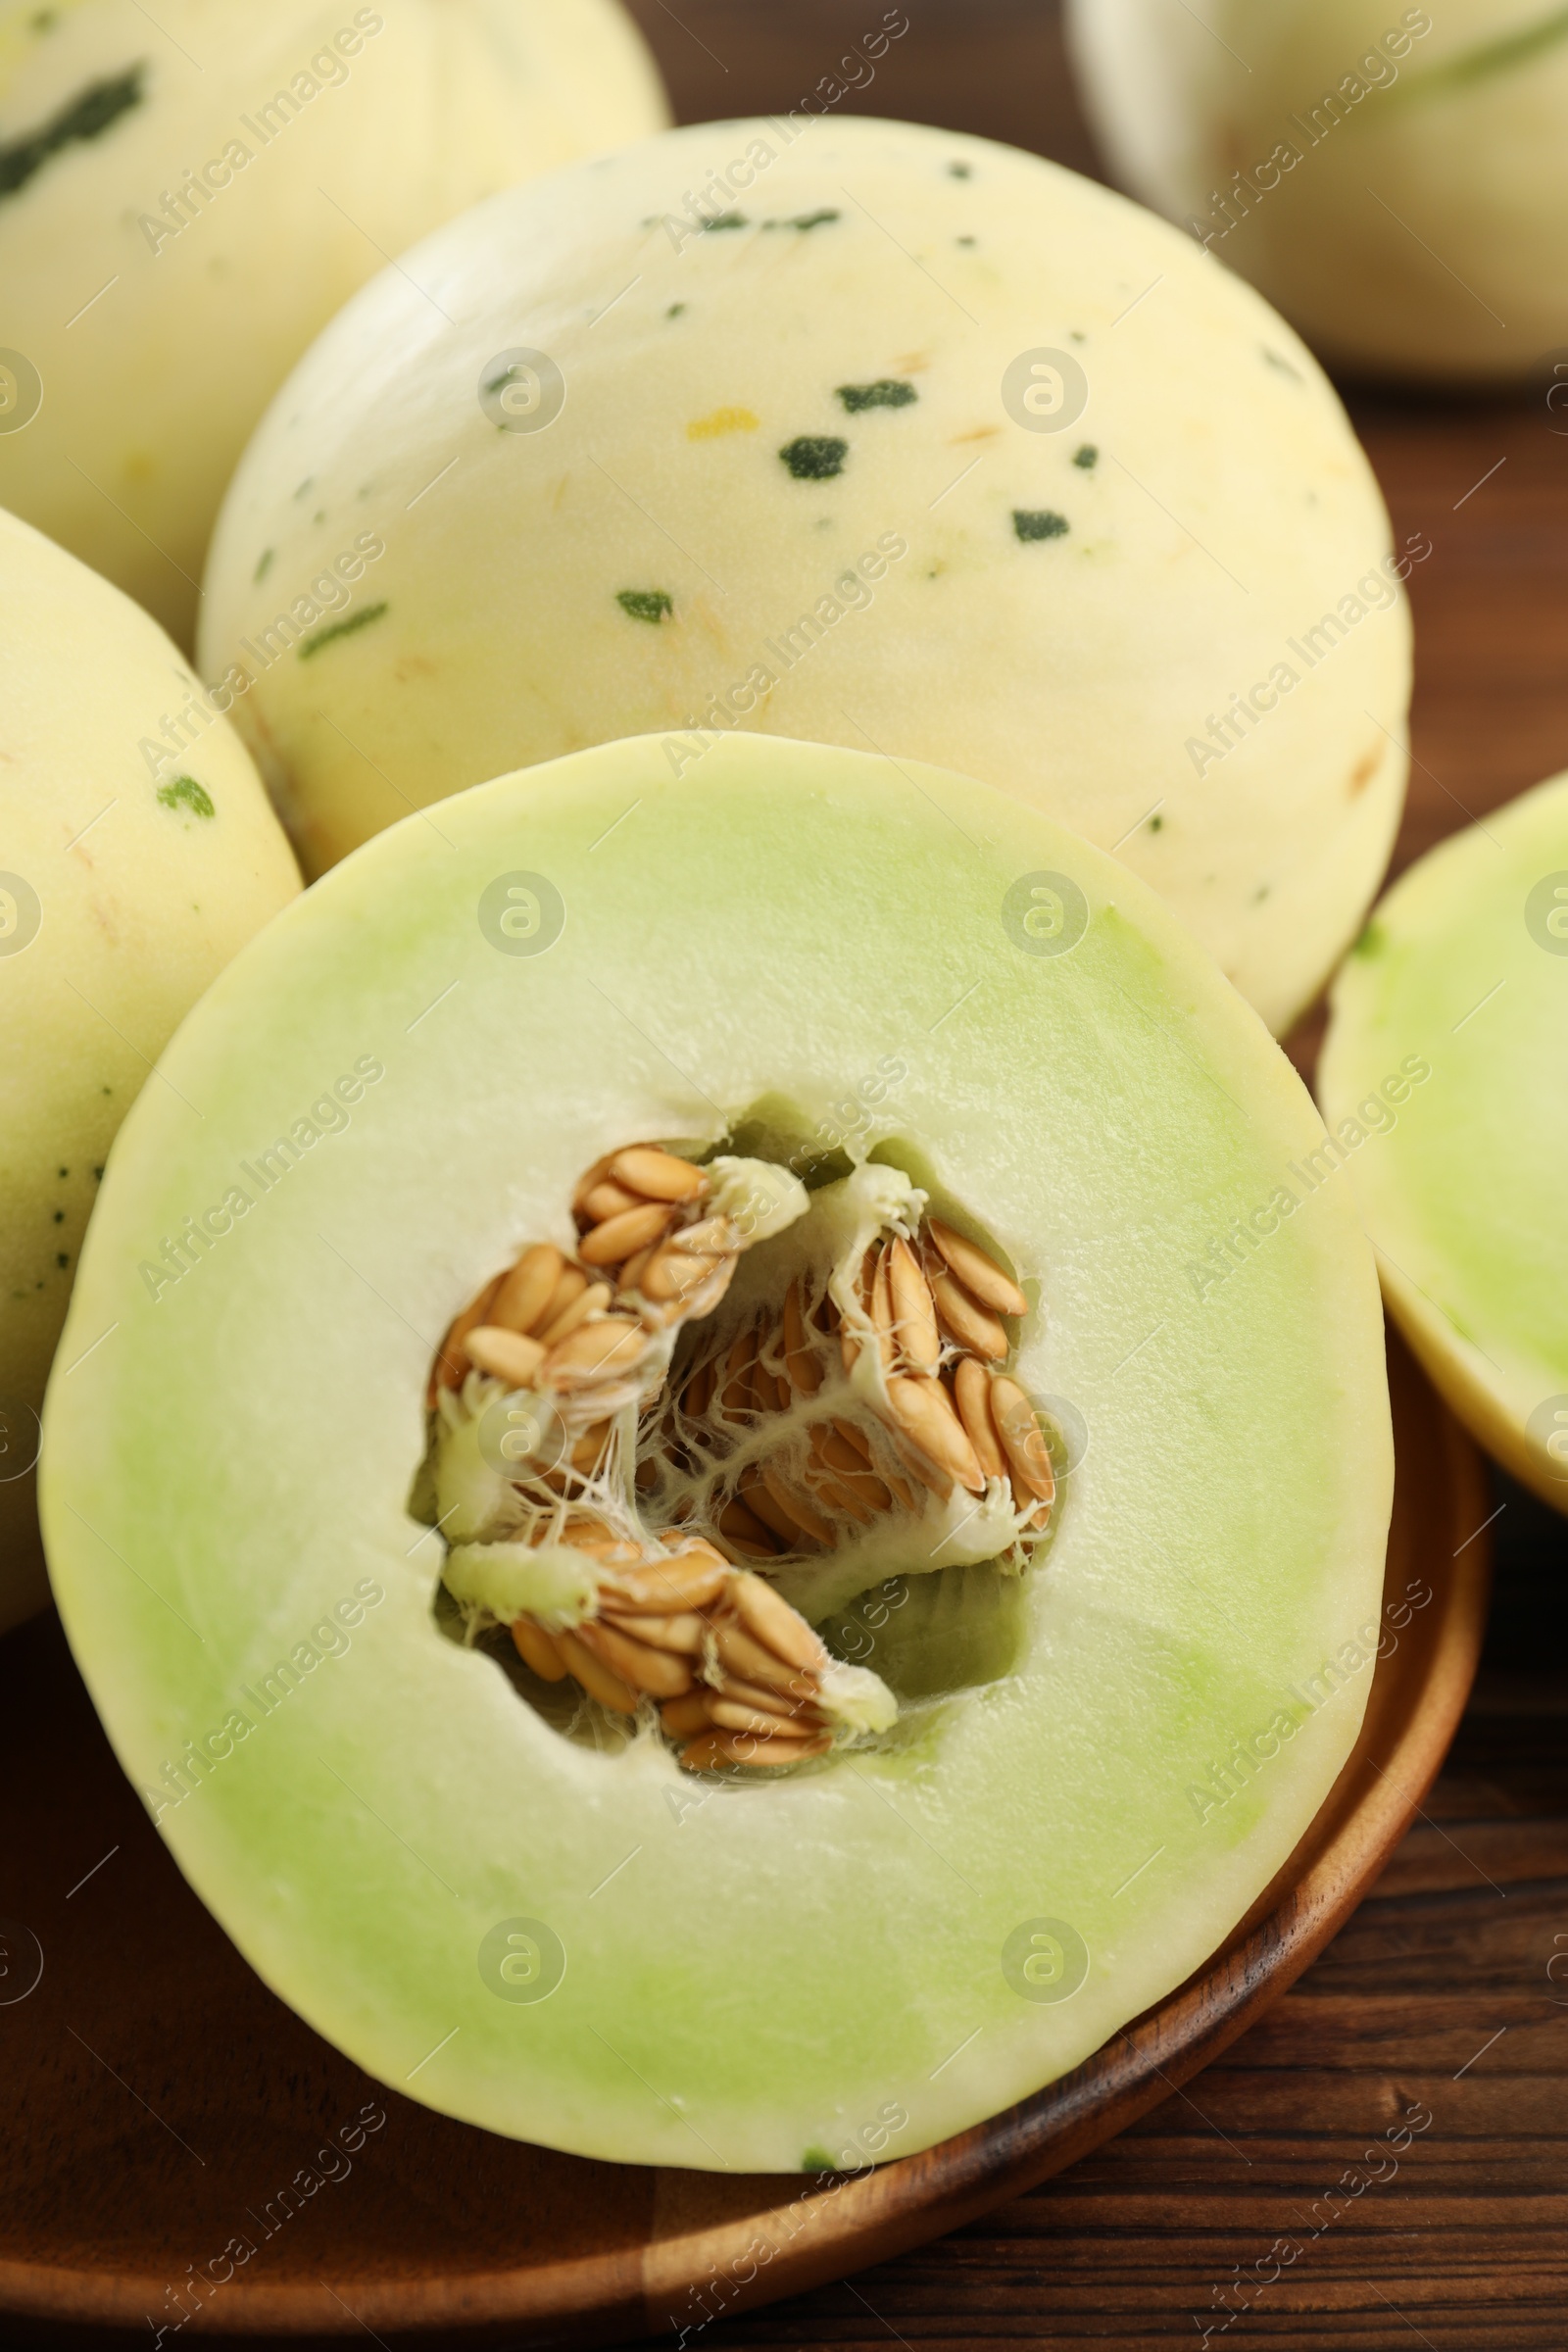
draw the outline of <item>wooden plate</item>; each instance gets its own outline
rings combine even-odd
[[[1288,1986],[1346,1919],[1392,1853],[1439,1766],[1463,1706],[1480,1647],[1488,1576],[1486,1490],[1477,1456],[1392,1333],[1390,1352],[1398,1473],[1385,1597],[1397,1642],[1377,1668],[1361,1739],[1309,1835],[1226,1945],[1197,1976],[1071,2075],[996,2119],[918,2156],[856,2177],[721,2177],[589,2163],[493,2137],[386,2092],[312,2034],[254,1978],[182,1881],[111,1755],[52,1617],[0,1644],[0,1797],[5,1874],[0,1883],[0,2064],[11,2115],[0,2142],[0,2309],[17,2340],[103,2341],[108,2327],[148,2345],[158,2328],[326,2341],[412,2331],[508,2343],[622,2340],[788,2294],[887,2257],[963,2222],[1084,2155],[1193,2076]]]

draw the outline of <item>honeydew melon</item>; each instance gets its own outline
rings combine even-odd
[[[311,337],[372,272],[439,221],[511,181],[655,129],[667,118],[655,70],[619,0],[404,0],[388,11],[330,0],[170,0],[153,15],[130,0],[63,0],[38,8],[18,3],[0,11],[0,238],[7,293],[0,361],[0,500],[127,589],[184,645],[193,637],[202,560],[223,488],[255,420]],[[296,595],[308,584],[279,571],[272,582]]]
[[[1276,302],[1318,351],[1347,366],[1404,376],[1484,383],[1520,375],[1539,360],[1561,356],[1568,326],[1568,158],[1560,130],[1568,98],[1568,11],[1545,0],[1446,0],[1442,9],[1392,8],[1383,0],[1211,0],[1200,11],[1183,0],[1068,0],[1068,33],[1087,108],[1118,177],[1146,202],[1168,214]]]
[[[598,2157],[736,2171],[812,2169],[920,2149],[1066,2071],[1200,1963],[1276,1872],[1318,1809],[1353,1740],[1370,1681],[1392,1476],[1377,1286],[1348,1194],[1329,1187],[1214,1288],[1193,1272],[1224,1226],[1268,1200],[1321,1129],[1296,1074],[1191,937],[1134,876],[1035,811],[949,772],[830,748],[735,736],[676,780],[657,737],[609,745],[471,790],[368,843],[252,943],[181,1029],[118,1143],[78,1279],[66,1355],[110,1333],[49,1396],[42,1507],[68,1635],[116,1747],[183,1870],[268,1984],[363,2066],[433,2107],[495,2131]],[[717,1177],[745,1162],[768,1210],[733,1282],[775,1280],[921,1194],[1023,1287],[1008,1361],[1054,1431],[1061,1481],[1048,1538],[1023,1565],[873,1560],[874,1587],[820,1621],[867,1702],[809,1761],[766,1773],[684,1771],[653,1715],[562,1714],[489,1638],[466,1644],[456,1603],[576,1622],[588,1594],[562,1555],[496,1544],[485,1590],[465,1579],[482,1545],[419,1486],[443,1331],[527,1246],[595,1251],[569,1211],[608,1154],[656,1142]],[[177,1275],[163,1247],[189,1212],[226,1201],[232,1229]]]
[[[1568,1111],[1562,1075],[1568,1043],[1568,775],[1558,775],[1441,845],[1408,870],[1383,901],[1334,986],[1332,1020],[1320,1066],[1320,1098],[1377,1252],[1386,1298],[1435,1382],[1483,1445],[1548,1502],[1568,1511],[1568,1273],[1560,1207]]]
[[[0,1632],[46,1600],[33,1480],[39,1409],[110,1140],[176,1024],[230,955],[300,889],[294,860],[247,752],[158,626],[115,588],[25,524],[0,511]]]
[[[1172,903],[1274,1028],[1289,1022],[1351,939],[1383,869],[1403,794],[1408,617],[1381,497],[1333,390],[1298,341],[1250,289],[1138,208],[1053,164],[987,141],[874,120],[796,117],[687,128],[501,197],[445,227],[342,312],[279,394],[239,467],[213,543],[200,648],[207,672],[244,671],[251,741],[309,873],[454,788],[615,736],[660,730],[678,772],[735,727],[937,760],[1013,793],[1121,856]],[[367,517],[386,541],[353,635],[301,658],[325,612],[287,599]]]

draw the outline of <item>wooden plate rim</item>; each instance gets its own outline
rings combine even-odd
[[[734,2289],[709,2317],[727,2317],[832,2280],[961,2226],[1090,2153],[1201,2070],[1296,1981],[1346,1920],[1388,1862],[1440,1768],[1470,1690],[1484,1634],[1491,1552],[1485,1538],[1463,1540],[1437,1591],[1427,1679],[1369,1792],[1353,1804],[1298,1878],[1298,1856],[1315,1843],[1315,1825],[1216,1956],[1077,2069],[1008,2110],[935,2147],[857,2176],[839,2176],[800,2202],[808,2226],[760,2267],[750,2253],[774,2207],[728,2223],[538,2268],[513,2268],[421,2281],[355,2279],[336,2317],[304,2281],[249,2285],[242,2304],[217,2299],[195,2324],[200,2332],[324,2342],[367,2329],[411,2337],[459,2328],[466,2342],[614,2342],[684,2326],[689,2337],[707,2324],[692,2309],[692,2281],[727,2277]],[[125,2270],[95,2273],[0,2257],[0,2314],[140,2329],[164,2283],[161,2275]],[[1447,1528],[1479,1529],[1486,1512],[1481,1456],[1391,1333],[1391,1377],[1429,1420],[1445,1474]],[[1331,1812],[1361,1766],[1358,1745],[1319,1814]]]

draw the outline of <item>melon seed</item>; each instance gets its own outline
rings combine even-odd
[[[691,1688],[693,1679],[689,1659],[662,1646],[647,1643],[600,1620],[577,1627],[577,1640],[634,1690],[661,1698],[678,1697]]]
[[[1000,1319],[977,1301],[967,1289],[945,1267],[931,1275],[931,1289],[940,1320],[959,1347],[991,1360],[1003,1360],[1008,1352],[1007,1337]]]
[[[565,1679],[568,1669],[557,1643],[549,1632],[533,1620],[520,1617],[511,1628],[514,1643],[526,1665],[543,1680],[555,1684]]]
[[[823,1671],[828,1663],[828,1655],[819,1638],[774,1589],[756,1576],[736,1576],[731,1583],[729,1599],[741,1624],[786,1663],[804,1670]]]
[[[993,1410],[993,1382],[982,1364],[972,1357],[963,1357],[956,1367],[954,1389],[960,1420],[988,1481],[1005,1475]]]
[[[895,1331],[904,1359],[918,1374],[935,1375],[940,1361],[941,1342],[930,1288],[907,1242],[898,1236],[886,1251]]]
[[[534,1328],[535,1336],[543,1337],[548,1345],[548,1334],[559,1319],[588,1286],[588,1276],[578,1265],[564,1261],[557,1284]]]
[[[662,1202],[638,1203],[607,1218],[581,1237],[578,1254],[584,1264],[595,1267],[616,1265],[646,1247],[662,1238],[673,1210]]]
[[[533,1333],[556,1289],[564,1264],[562,1253],[550,1244],[537,1244],[526,1250],[501,1282],[487,1320],[520,1334]]]
[[[503,1380],[515,1389],[529,1385],[545,1356],[545,1349],[539,1341],[498,1326],[481,1325],[468,1333],[465,1345],[470,1361],[480,1370]]]
[[[561,1654],[574,1679],[594,1697],[612,1712],[635,1716],[638,1704],[637,1692],[608,1667],[573,1633],[564,1632],[554,1637]]]
[[[630,1147],[616,1153],[609,1165],[615,1181],[648,1200],[685,1203],[701,1199],[709,1190],[709,1179],[705,1171],[658,1147]]]
[[[999,1377],[993,1384],[992,1406],[998,1432],[1011,1467],[1013,1480],[1041,1502],[1054,1500],[1055,1481],[1048,1446],[1024,1391],[1012,1380]]]
[[[895,1414],[928,1458],[972,1493],[982,1493],[986,1484],[973,1448],[963,1430],[948,1393],[939,1381],[922,1378],[901,1378],[888,1381],[888,1395]]]
[[[983,1250],[943,1222],[934,1218],[927,1220],[927,1231],[950,1270],[978,1302],[1004,1316],[1021,1317],[1027,1312],[1027,1299],[1018,1288]]]
[[[790,1385],[803,1396],[814,1396],[820,1387],[823,1374],[822,1367],[807,1342],[805,1325],[802,1313],[799,1282],[797,1278],[786,1291],[783,1308],[783,1353]]]
[[[597,1224],[643,1205],[640,1196],[607,1177],[594,1186],[582,1201],[580,1215]]]
[[[545,1377],[556,1386],[578,1388],[614,1373],[628,1370],[643,1352],[647,1342],[640,1325],[620,1316],[605,1315],[572,1331],[553,1348],[544,1365]]]
[[[465,1343],[469,1332],[488,1321],[493,1303],[505,1278],[498,1275],[453,1322],[438,1351],[426,1393],[427,1409],[434,1405],[438,1389],[460,1389],[469,1367]]]
[[[589,1284],[585,1282],[565,1307],[537,1335],[540,1343],[547,1349],[553,1348],[578,1328],[590,1317],[610,1304],[612,1295],[609,1284]]]

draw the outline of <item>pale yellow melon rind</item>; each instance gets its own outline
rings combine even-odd
[[[189,715],[201,688],[158,625],[104,580],[23,522],[0,511],[0,1631],[46,1600],[32,1475],[37,1413],[111,1140],[175,1025],[231,955],[299,890],[299,872],[247,752],[226,719]]]
[[[1421,549],[1394,551],[1381,496],[1332,387],[1306,349],[1254,293],[1182,236],[1101,186],[995,142],[868,119],[798,119],[689,127],[480,207],[364,291],[318,342],[259,428],[224,504],[207,577],[202,662],[255,677],[242,717],[308,872],[455,788],[618,734],[663,732],[676,768],[732,726],[936,761],[1016,794],[1120,857],[1168,899],[1277,1032],[1310,1000],[1355,932],[1386,862],[1404,789],[1410,629],[1401,580]],[[288,599],[367,520],[386,543],[350,614],[355,633],[303,660],[296,642],[338,614]],[[508,416],[496,405],[514,351],[543,353],[538,406]],[[782,455],[804,443],[844,448],[841,471],[799,477]],[[1036,431],[1024,398],[1052,392],[1052,368],[1070,389],[1059,429]],[[712,192],[733,162],[734,201]]]

